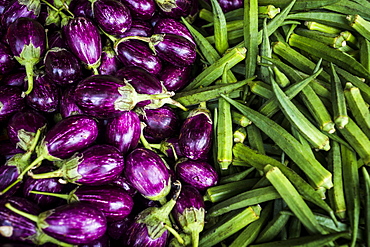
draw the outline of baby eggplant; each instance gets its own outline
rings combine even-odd
[[[25,105],[25,101],[23,97],[22,96],[22,91],[20,88],[13,86],[0,85],[0,122],[7,120],[10,117],[15,113],[24,109]]]

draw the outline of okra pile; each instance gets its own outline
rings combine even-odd
[[[230,247],[327,246],[370,246],[370,178],[368,168],[370,164],[370,2],[366,0],[172,0],[0,0],[0,244],[6,246],[60,246],[197,247],[226,246]]]

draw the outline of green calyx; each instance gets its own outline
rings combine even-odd
[[[176,0],[155,0],[157,4],[161,9],[162,10],[165,12],[171,12],[173,8],[177,8],[178,7],[176,3]]]
[[[19,4],[24,5],[26,5],[28,10],[33,12],[36,16],[39,16],[41,8],[41,4],[40,0],[18,0]]]
[[[184,232],[191,235],[191,239],[192,245],[193,247],[197,247],[199,244],[199,233],[203,231],[204,226],[205,222],[205,210],[206,209],[202,208],[197,209],[197,208],[192,207],[190,208],[186,208],[183,212],[183,213],[178,215],[178,219],[181,226]]]

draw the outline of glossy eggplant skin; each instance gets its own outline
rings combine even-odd
[[[1,191],[5,189],[11,184],[16,181],[20,173],[19,168],[14,165],[4,165],[0,166],[0,189]],[[21,183],[19,183],[2,195],[1,194],[0,198],[3,198],[8,197],[13,195],[17,192],[21,185]]]
[[[219,4],[222,9],[224,13],[226,13],[233,10],[244,7],[243,6],[243,0],[236,0],[232,1],[226,0],[218,0]]]
[[[63,119],[57,123],[46,133],[45,138],[41,146],[43,146],[47,148],[49,155],[59,158],[63,159],[67,158],[71,156],[76,152],[89,146],[97,139],[98,133],[98,126],[96,120],[92,117],[84,115],[75,115]]]
[[[178,35],[184,37],[190,41],[195,45],[195,42],[193,37],[190,32],[186,27],[184,24],[177,20],[172,18],[160,18],[156,23],[153,30],[153,33],[158,34],[166,34],[166,33]]]
[[[199,191],[194,187],[190,185],[183,185],[179,196],[176,202],[176,204],[172,212],[173,214],[176,218],[174,219],[178,219],[178,215],[182,215],[186,209],[194,208],[197,209],[205,208],[205,204],[203,198],[203,197]]]
[[[87,244],[80,244],[79,247],[110,247],[110,240],[108,235],[106,234],[103,235],[103,236],[98,239],[95,240]]]
[[[25,17],[35,19],[39,16],[41,8],[41,2],[38,0],[26,1],[28,2],[17,0],[12,0],[7,6],[4,10],[4,11],[1,17],[1,25],[4,30],[8,28],[11,23],[15,22],[18,18]]]
[[[78,199],[78,201],[92,204],[104,214],[108,222],[111,222],[121,220],[127,217],[131,212],[133,208],[134,204],[133,198],[123,189],[115,186],[107,185],[101,186],[82,186],[76,189],[73,193]]]
[[[167,241],[168,237],[168,231],[166,231],[159,237],[155,239],[153,239],[149,236],[148,229],[146,225],[146,224],[135,222],[131,224],[131,225],[126,232],[124,237],[122,237],[122,242],[124,246],[137,247],[162,247],[166,246]]]
[[[144,135],[149,142],[159,143],[161,141],[174,135],[178,131],[179,120],[176,113],[172,108],[166,106],[156,109],[145,109],[143,114],[139,116],[146,125],[144,129]]]
[[[83,17],[87,18],[91,20],[93,19],[93,14],[92,5],[90,1],[88,0],[73,0],[75,1],[71,1],[71,3],[69,7],[72,13],[77,17]]]
[[[124,173],[126,177],[132,186],[138,190],[143,196],[151,200],[159,200],[166,196],[169,193],[171,185],[171,179],[169,171],[166,165],[159,155],[153,151],[143,148],[137,148],[127,155],[126,160],[126,164],[125,168]]]
[[[150,73],[156,75],[161,71],[162,67],[162,62],[159,57],[154,55],[152,51],[147,44],[141,41],[135,40],[128,40],[119,43],[115,49],[117,55],[122,62],[126,66],[136,66],[146,70]]]
[[[160,58],[176,66],[187,66],[191,65],[195,62],[196,56],[196,49],[195,44],[190,41],[186,38],[175,34],[168,33],[166,34],[161,34],[153,35],[158,42],[155,42],[153,46],[156,52]]]
[[[56,48],[63,48],[68,49],[68,47],[65,41],[61,30],[59,30],[51,33],[48,38],[48,45],[49,49]]]
[[[124,190],[132,197],[133,197],[137,194],[137,190],[129,183],[127,178],[125,177],[123,173],[122,173],[110,183],[112,185],[120,188]]]
[[[1,80],[1,83],[4,85],[13,86],[21,88],[24,88],[25,84],[26,72],[24,71],[18,71],[20,72],[15,72],[4,76]]]
[[[190,159],[196,160],[201,159],[206,159],[209,151],[211,147],[212,139],[213,126],[212,121],[209,114],[210,114],[208,110],[204,108],[197,108],[192,111],[185,120],[182,125],[180,129],[179,142],[179,146],[184,156]]]
[[[23,110],[25,106],[25,102],[24,98],[21,97],[22,93],[22,91],[20,88],[12,86],[0,86],[0,122],[7,120],[8,118],[18,111]]]
[[[0,43],[0,75],[4,75],[10,73],[15,67],[16,66],[16,62],[9,48],[9,47],[2,43]]]
[[[39,216],[40,220],[46,223],[41,229],[48,235],[66,243],[75,244],[87,244],[103,236],[107,227],[107,222],[103,213],[95,207],[88,203],[76,202],[77,203],[66,204],[50,210],[42,212]]]
[[[24,110],[26,111],[21,111],[14,114],[9,120],[7,126],[7,134],[9,138],[9,139],[13,144],[17,144],[20,141],[19,136],[19,130],[23,130],[27,132],[36,133],[38,129],[46,125],[47,125],[47,121],[45,117],[43,115],[36,111],[30,110]]]
[[[105,134],[106,142],[118,148],[123,155],[130,151],[134,149],[138,144],[140,139],[141,129],[140,120],[138,116],[135,112],[131,111],[126,111],[117,117],[109,120],[106,126]]]
[[[133,223],[134,218],[131,213],[130,215],[129,215],[125,218],[121,220],[110,222],[109,223],[107,229],[107,234],[108,234],[110,238],[116,241],[120,239],[124,234],[132,223]]]
[[[101,55],[102,51],[102,46],[101,37],[98,29],[96,25],[90,20],[86,18],[82,17],[77,17],[70,20],[67,25],[63,26],[63,34],[66,40],[66,42],[72,53],[90,68],[97,68],[100,64]]]
[[[98,69],[100,75],[114,75],[118,69],[122,67],[122,63],[121,62],[116,55],[113,49],[111,48],[111,44],[107,44],[107,45],[103,47],[103,49],[101,59],[101,63]]]
[[[134,36],[141,36],[148,37],[152,35],[153,33],[153,29],[151,25],[148,22],[141,19],[134,19],[132,22],[131,28],[128,30],[122,35],[119,37]]]
[[[20,241],[31,244],[36,243],[37,237],[37,228],[36,224],[32,221],[24,217],[17,214],[5,207],[5,203],[10,203],[16,208],[23,211],[34,215],[38,215],[42,210],[35,204],[25,198],[13,196],[8,198],[2,199],[0,201],[0,227],[8,226],[13,228],[12,231],[7,234],[4,230],[0,230],[0,235],[5,237],[9,240]]]
[[[208,188],[217,184],[218,182],[218,175],[214,167],[207,162],[206,161],[192,160],[184,158],[179,160],[175,165],[175,169],[177,177],[182,181],[200,190],[204,190]]]
[[[186,16],[190,13],[192,1],[190,0],[155,0],[160,9],[162,14],[166,16],[178,19],[182,16]]]
[[[166,64],[166,65],[163,69],[161,74],[159,76],[160,81],[162,81],[165,88],[169,91],[174,91],[174,92],[178,91],[186,86],[190,82],[191,78],[191,73],[192,67],[190,66],[180,66],[182,67],[171,65],[173,64]]]
[[[83,112],[77,105],[74,98],[74,94],[76,86],[77,85],[71,85],[64,89],[64,90],[61,95],[60,102],[59,111],[63,119],[64,118],[74,115],[81,115],[84,113]]]
[[[141,1],[133,0],[121,0],[130,10],[132,14],[133,18],[137,19],[146,20],[150,19],[154,14],[156,10],[156,5],[154,1],[155,0],[139,0]]]
[[[132,23],[132,19],[130,11],[122,2],[115,0],[98,0],[94,1],[92,9],[93,9],[94,19],[103,30],[109,34],[116,36],[124,34],[130,28]]]
[[[78,59],[70,52],[67,49],[55,47],[47,51],[44,58],[45,71],[46,75],[58,85],[61,86],[65,86],[76,83],[80,79],[82,75],[82,69]]]

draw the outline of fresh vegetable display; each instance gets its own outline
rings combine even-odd
[[[9,246],[61,246],[190,247],[349,246],[370,246],[370,85],[370,1],[366,0],[165,0],[5,0],[0,2],[0,243]]]

